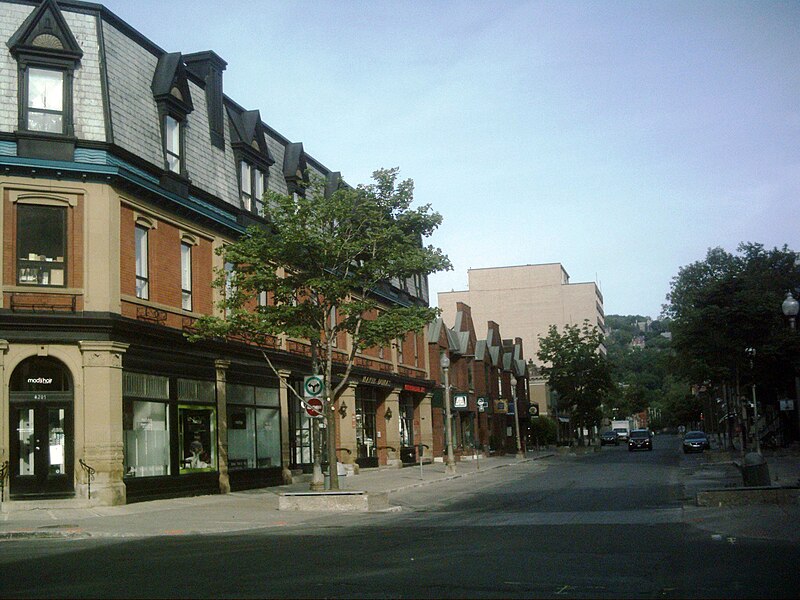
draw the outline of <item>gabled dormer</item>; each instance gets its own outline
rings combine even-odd
[[[162,139],[162,147],[164,159],[163,167],[165,172],[161,179],[161,186],[182,196],[188,196],[188,187],[189,183],[185,157],[185,130],[187,117],[194,109],[188,82],[186,68],[180,53],[166,53],[160,57],[152,80],[151,89],[158,109]]]
[[[74,73],[83,55],[82,51],[54,0],[44,0],[29,16],[7,42],[10,52],[18,64],[18,127],[17,131],[18,155],[60,160],[72,160],[75,146],[73,115],[73,83]]]
[[[269,168],[275,162],[269,150],[266,139],[266,131],[258,110],[240,112],[229,107],[228,112],[230,128],[230,137],[238,172],[241,206],[245,210],[263,216],[264,208],[264,194],[267,189]]]
[[[285,149],[283,170],[288,189],[290,193],[304,194],[309,181],[308,169],[306,156],[301,142],[295,142],[287,145]]]

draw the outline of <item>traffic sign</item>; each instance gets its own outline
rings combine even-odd
[[[305,401],[305,409],[307,413],[310,417],[321,417],[323,410],[323,403],[321,399],[317,398],[311,398]]]
[[[324,393],[324,383],[322,377],[319,375],[304,376],[304,384],[303,388],[304,392],[304,398],[308,399],[311,398],[321,398]]]

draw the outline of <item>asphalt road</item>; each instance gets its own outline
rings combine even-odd
[[[655,451],[630,453],[622,445],[577,458],[556,458],[522,464],[402,492],[391,499],[405,509],[399,513],[326,516],[310,526],[263,530],[235,535],[133,539],[17,540],[0,543],[0,597],[92,598],[139,597],[341,597],[356,598],[451,597],[706,598],[797,597],[800,548],[785,542],[719,537],[682,521],[684,490],[681,478],[687,463],[697,459],[680,455],[676,438],[657,438]]]

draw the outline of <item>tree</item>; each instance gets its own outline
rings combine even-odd
[[[268,351],[272,336],[283,334],[310,342],[312,372],[323,376],[325,387],[324,415],[327,422],[327,451],[332,489],[338,489],[334,401],[346,387],[357,353],[371,347],[388,344],[411,331],[419,331],[436,316],[437,310],[419,302],[403,304],[380,302],[378,293],[390,283],[424,278],[431,273],[452,268],[448,259],[439,249],[422,243],[441,224],[441,216],[426,205],[412,209],[413,181],[397,181],[398,168],[373,172],[373,183],[351,187],[341,183],[333,189],[320,180],[312,180],[302,194],[286,195],[268,193],[265,199],[265,216],[270,226],[250,226],[238,241],[219,249],[228,267],[219,273],[213,285],[225,293],[220,306],[225,312],[225,317],[206,316],[197,321],[197,331],[190,339],[235,337],[259,347],[276,375]],[[341,333],[347,336],[350,345],[342,350],[336,346]],[[318,457],[315,461],[315,479],[321,479]]]
[[[557,393],[559,413],[570,412],[580,432],[579,439],[583,445],[582,429],[598,425],[602,417],[600,409],[601,405],[614,388],[610,365],[600,351],[604,337],[597,327],[590,327],[586,320],[581,328],[576,325],[565,325],[563,333],[559,333],[556,326],[551,326],[546,337],[540,339],[540,346],[537,356],[543,364],[541,371],[553,391]]]
[[[798,355],[798,337],[789,335],[780,310],[786,291],[796,289],[800,281],[800,271],[795,253],[786,247],[767,250],[761,244],[741,243],[735,255],[720,248],[709,249],[705,259],[681,268],[672,283],[663,312],[672,319],[673,346],[676,354],[675,365],[677,373],[695,384],[709,382],[714,385],[726,385],[736,390],[741,383],[763,386],[774,395],[787,386],[786,380],[796,366],[789,361]],[[749,347],[757,350],[753,369],[746,351]]]

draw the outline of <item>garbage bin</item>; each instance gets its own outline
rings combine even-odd
[[[742,466],[742,473],[744,486],[750,487],[755,486],[771,486],[771,481],[768,466],[764,458],[760,453],[752,452],[745,455]]]

